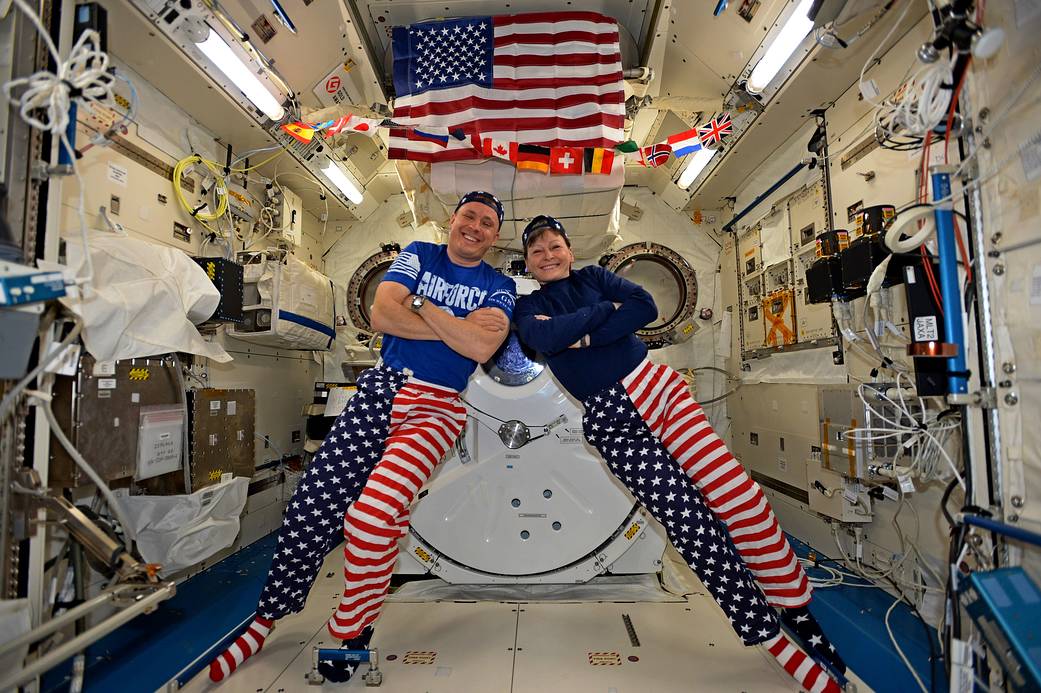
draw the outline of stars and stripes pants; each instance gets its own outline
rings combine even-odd
[[[645,360],[620,381],[628,399],[650,431],[695,485],[717,517],[724,522],[738,551],[773,607],[798,607],[806,605],[811,599],[811,587],[805,572],[791,548],[758,484],[751,479],[712,429],[703,411],[690,394],[687,384],[676,370]]]
[[[716,600],[744,644],[753,645],[769,640],[779,633],[780,625],[777,613],[770,605],[733,544],[725,527],[707,505],[702,495],[647,426],[622,386],[615,385],[589,397],[583,403],[586,410],[582,425],[587,441],[597,449],[613,473],[664,527],[671,542]]]
[[[256,613],[272,620],[302,609],[311,586],[327,554],[345,537],[344,594],[327,628],[335,638],[352,639],[377,618],[386,595],[398,550],[397,541],[408,531],[409,509],[416,495],[461,432],[467,416],[456,391],[420,381],[383,365],[365,371],[359,378],[357,393],[350,399],[306,471],[288,505],[267,580]]]

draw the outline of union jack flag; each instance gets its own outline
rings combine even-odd
[[[729,112],[725,113],[720,116],[711,120],[704,126],[698,128],[698,134],[703,145],[708,146],[714,144],[722,143],[722,137],[733,134],[733,127]]]

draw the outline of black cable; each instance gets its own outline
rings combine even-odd
[[[958,484],[958,478],[956,477],[951,479],[944,491],[941,499],[940,508],[948,523],[952,528],[957,524],[950,513],[947,506],[951,495],[954,489]]]

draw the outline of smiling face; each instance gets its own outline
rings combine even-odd
[[[495,211],[490,207],[480,202],[468,202],[460,207],[450,218],[449,234],[447,244],[449,258],[455,263],[466,266],[477,265],[499,236],[499,222]]]
[[[562,279],[568,276],[575,258],[570,248],[562,235],[551,229],[542,230],[528,245],[525,254],[527,268],[538,281],[544,283]]]

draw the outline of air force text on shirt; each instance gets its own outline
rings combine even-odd
[[[475,286],[446,282],[442,277],[433,275],[428,271],[424,271],[415,292],[447,306],[468,311],[472,311],[483,305],[487,291]],[[512,309],[514,301],[513,295],[506,291],[499,290],[494,292],[488,302],[490,306],[499,307],[505,309]]]

